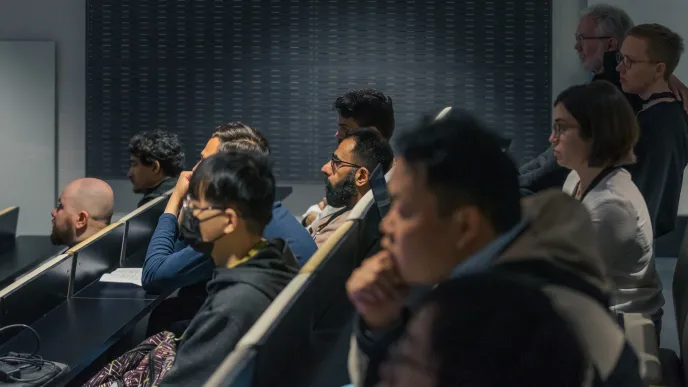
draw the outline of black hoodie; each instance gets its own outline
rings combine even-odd
[[[212,278],[207,285],[208,297],[199,311],[194,317],[178,345],[176,359],[172,368],[162,381],[160,387],[181,386],[201,386],[214,372],[243,336],[267,308],[272,301],[298,272],[299,266],[296,259],[282,239],[269,240],[268,245],[249,260],[233,268],[216,268]]]

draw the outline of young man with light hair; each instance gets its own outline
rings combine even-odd
[[[637,115],[641,130],[641,134],[635,149],[638,162],[634,165],[628,167],[636,184],[645,198],[656,238],[674,230],[683,178],[683,172],[688,161],[688,120],[682,104],[670,87],[670,80],[684,50],[683,39],[677,34],[664,26],[657,24],[643,24],[632,28],[624,41],[618,56],[618,68],[623,91],[637,95],[643,102],[642,109]]]

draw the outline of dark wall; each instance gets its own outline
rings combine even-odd
[[[178,133],[184,143],[189,167],[194,163],[215,125],[237,119],[260,129],[271,141],[278,179],[296,181],[322,181],[318,171],[335,148],[336,117],[330,106],[336,97],[349,89],[369,86],[378,88],[393,97],[398,131],[416,122],[421,115],[451,105],[474,110],[503,135],[514,138],[511,149],[519,161],[529,159],[545,148],[550,125],[551,73],[551,0],[456,0],[309,0],[218,1],[202,0],[90,0],[87,4],[87,175],[118,179],[126,175],[128,155],[125,149],[129,138],[139,131],[160,127]]]

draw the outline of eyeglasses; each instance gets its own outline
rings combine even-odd
[[[583,41],[588,40],[600,40],[613,38],[609,36],[591,36],[593,37],[584,36],[579,33],[575,33],[575,38],[578,43],[583,43]]]
[[[554,136],[558,138],[565,132],[569,129],[573,129],[577,128],[577,125],[569,124],[558,122],[554,122],[552,128],[552,132]]]
[[[634,63],[657,63],[653,61],[634,60],[620,52],[617,52],[616,57],[618,65],[619,64],[623,64],[624,68],[631,69]]]
[[[335,173],[340,167],[344,166],[348,166],[354,168],[362,168],[362,167],[356,164],[339,159],[336,155],[333,154],[331,160],[331,164],[332,172]]]

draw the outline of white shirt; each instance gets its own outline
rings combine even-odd
[[[599,251],[607,267],[607,272],[616,287],[612,290],[611,306],[613,311],[655,314],[664,304],[661,282],[655,268],[653,249],[653,233],[650,217],[645,200],[626,169],[618,168],[606,176],[587,193],[582,202],[590,213],[592,222],[597,234]],[[575,171],[571,171],[564,184],[563,191],[571,195],[575,194],[576,187],[580,179]]]

